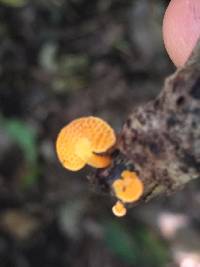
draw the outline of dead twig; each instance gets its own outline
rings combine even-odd
[[[164,87],[157,99],[138,108],[133,111],[125,123],[121,132],[117,148],[113,155],[114,160],[112,166],[103,171],[99,171],[94,175],[92,180],[105,191],[111,192],[111,186],[114,180],[119,177],[121,170],[128,169],[136,171],[143,182],[145,186],[145,192],[142,200],[147,200],[161,193],[171,193],[190,181],[196,178],[200,177],[200,39],[197,45],[188,61],[183,68],[179,69],[170,77],[166,79]]]

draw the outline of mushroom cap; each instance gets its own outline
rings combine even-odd
[[[99,118],[91,116],[87,117],[84,117],[74,120],[62,129],[59,134],[56,143],[56,149],[58,157],[64,167],[70,170],[75,171],[79,170],[84,167],[87,162],[81,157],[77,155],[77,151],[79,143],[81,144],[80,147],[84,148],[89,147],[90,151],[96,153],[100,153],[105,152],[116,143],[116,138],[115,134],[113,130],[106,122]],[[85,154],[84,153],[79,154]]]
[[[125,207],[121,201],[117,201],[116,203],[112,208],[112,210],[113,214],[117,216],[118,217],[122,217],[126,215],[127,211]]]
[[[130,203],[138,200],[142,194],[143,192],[143,184],[142,182],[135,173],[127,170],[128,171],[123,171],[121,175],[123,179],[119,179],[115,180],[113,184],[113,188],[118,199],[119,199],[125,203]]]

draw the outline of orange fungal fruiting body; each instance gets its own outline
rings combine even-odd
[[[113,186],[113,187],[116,197],[125,203],[130,203],[138,200],[141,196],[143,192],[143,184],[136,174],[136,173],[126,170],[127,171],[123,171],[121,175],[121,178],[114,181]]]
[[[127,211],[124,205],[121,201],[117,201],[115,205],[113,206],[112,211],[114,215],[118,217],[122,217],[125,216]]]
[[[124,203],[131,203],[136,201],[140,198],[143,193],[144,187],[143,189],[143,184],[135,172],[131,172],[131,171],[126,170],[122,172],[121,177],[121,178],[114,181],[112,185],[115,194],[118,199],[119,199],[113,207],[112,210],[115,215],[119,217],[125,216],[127,211],[124,205]]]
[[[107,167],[111,162],[110,156],[103,156],[96,154],[105,152],[115,144],[116,140],[115,134],[113,130],[106,122],[99,118],[90,116],[76,119],[63,128],[60,132],[57,139],[56,144],[56,148],[58,157],[64,167],[70,170],[75,171],[79,170],[88,164],[94,167],[101,168]]]

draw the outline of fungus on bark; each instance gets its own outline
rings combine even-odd
[[[74,171],[79,170],[87,164],[99,168],[106,168],[97,171],[89,177],[91,182],[97,185],[102,191],[114,196],[118,199],[112,210],[115,215],[121,217],[126,214],[126,204],[130,205],[137,200],[141,200],[146,201],[160,194],[168,194],[173,192],[192,180],[200,177],[200,39],[190,58],[183,68],[178,69],[174,74],[166,80],[164,87],[159,96],[154,100],[134,110],[126,121],[119,136],[118,141],[112,154],[112,161],[109,155],[99,155],[99,153],[104,153],[115,144],[116,140],[114,132],[110,126],[100,119],[93,117],[80,118],[72,122],[61,130],[56,143],[58,156],[64,167]],[[122,174],[121,178],[118,177]]]

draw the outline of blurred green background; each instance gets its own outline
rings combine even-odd
[[[190,184],[185,190],[167,198],[163,197],[129,210],[128,215],[122,219],[114,217],[111,211],[113,200],[107,196],[100,195],[91,188],[86,178],[90,168],[77,173],[71,173],[62,168],[55,155],[55,140],[60,128],[76,117],[88,115],[95,115],[105,119],[119,132],[124,121],[131,110],[138,105],[143,105],[158,94],[161,89],[165,77],[173,72],[174,68],[164,49],[162,37],[162,19],[169,1],[159,0],[6,0],[0,0],[0,267],[7,267],[99,267],[124,267],[128,266],[153,267],[196,267],[200,266],[200,192],[198,182]]]

